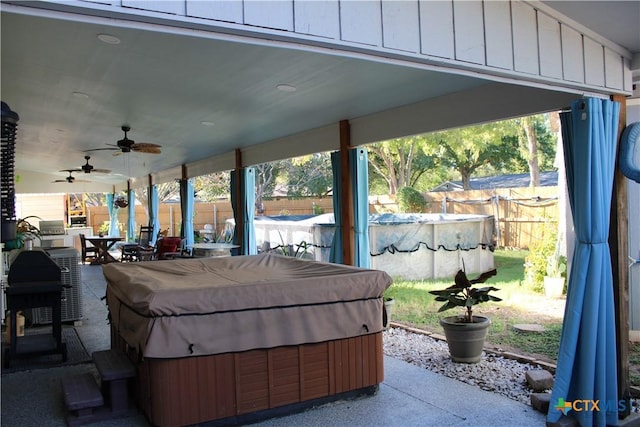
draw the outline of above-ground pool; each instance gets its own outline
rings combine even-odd
[[[369,226],[371,263],[372,268],[383,270],[394,277],[411,280],[438,278],[452,278],[463,265],[467,273],[483,272],[493,268],[494,217],[485,215],[443,214],[382,214],[369,216]]]
[[[411,280],[438,278],[452,278],[458,270],[464,267],[467,273],[483,272],[493,268],[494,217],[485,215],[441,214],[371,214],[369,218],[369,230],[371,267],[383,271],[396,278]],[[254,221],[257,245],[260,250],[271,250],[288,255],[328,262],[331,244],[335,230],[333,213],[314,216],[257,217]]]

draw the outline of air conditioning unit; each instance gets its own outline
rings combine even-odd
[[[48,250],[48,254],[62,270],[61,278],[63,286],[72,286],[63,288],[61,308],[61,321],[66,322],[78,320],[82,319],[82,301],[81,278],[80,255],[78,251],[72,248],[52,248]],[[33,324],[48,324],[52,322],[51,308],[40,308],[32,309],[32,316],[31,320]]]

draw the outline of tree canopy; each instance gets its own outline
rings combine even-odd
[[[437,156],[441,165],[456,170],[460,175],[464,189],[470,189],[471,176],[482,167],[486,165],[491,165],[498,169],[503,169],[512,159],[514,152],[518,152],[518,147],[513,141],[505,137],[515,132],[513,122],[496,122],[470,127],[454,129],[425,135],[426,141],[425,149],[427,153]]]
[[[420,181],[426,173],[435,169],[437,163],[433,155],[428,155],[425,150],[425,136],[412,136],[414,137],[400,138],[381,142],[367,146],[369,153],[370,181],[373,181],[371,187],[375,186],[375,180],[385,182],[387,189],[386,194],[396,194],[401,187],[420,187]]]

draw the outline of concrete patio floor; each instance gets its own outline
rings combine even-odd
[[[439,426],[545,426],[545,417],[528,406],[497,394],[491,393],[390,357],[384,357],[385,378],[376,395],[350,400],[334,402],[293,415],[266,420],[252,425],[259,426]],[[96,370],[91,362],[70,366],[3,374],[1,380],[1,401],[0,424],[4,426],[36,427],[45,426],[64,426],[66,414],[59,380],[63,377]],[[107,310],[103,297],[105,293],[105,284],[100,266],[84,266],[81,271],[82,280],[83,316],[81,324],[75,328],[88,353],[108,349],[110,344]],[[140,412],[128,418],[94,423],[95,426],[145,426],[150,425]]]

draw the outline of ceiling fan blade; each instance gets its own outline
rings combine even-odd
[[[111,173],[111,170],[105,169],[93,168],[91,171],[91,173],[100,173],[107,174]]]
[[[144,148],[151,147],[160,148],[161,146],[161,145],[153,143],[148,143],[142,142],[144,143],[137,143],[133,144],[132,148]]]
[[[111,151],[120,150],[120,148],[116,146],[113,147],[101,148],[100,148],[84,150],[84,152],[103,151]]]
[[[58,171],[61,172],[66,172],[70,173],[77,172],[82,172],[82,169],[65,169]]]
[[[161,146],[157,144],[149,143],[137,143],[132,146],[132,151],[140,152],[143,153],[156,154],[160,154],[161,152],[160,148]]]
[[[69,177],[68,177],[64,179],[58,179],[50,182],[55,183],[70,183],[68,184],[77,183],[88,183],[92,181],[77,179],[74,177],[70,177],[73,179],[69,179]]]

